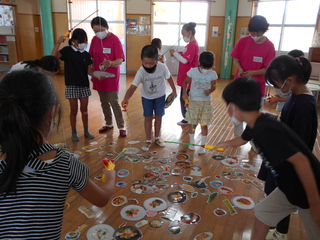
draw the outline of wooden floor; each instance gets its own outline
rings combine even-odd
[[[211,157],[218,152],[210,151],[203,155],[198,155],[196,151],[189,151],[187,146],[167,143],[164,148],[153,146],[148,153],[142,152],[141,147],[145,138],[140,94],[138,89],[131,100],[128,108],[131,118],[129,119],[124,115],[128,136],[120,139],[117,127],[105,134],[99,134],[98,129],[105,124],[97,92],[93,90],[89,105],[89,128],[95,136],[94,140],[84,138],[80,114],[77,121],[80,142],[72,142],[69,118],[69,104],[64,98],[64,80],[62,75],[57,75],[54,80],[60,96],[63,108],[62,120],[58,132],[54,130],[51,139],[51,143],[66,147],[68,151],[78,154],[81,161],[90,166],[90,176],[99,186],[102,182],[93,178],[100,175],[103,167],[101,161],[107,153],[114,153],[119,152],[125,147],[138,147],[141,153],[150,155],[150,151],[158,151],[157,157],[167,155],[171,158],[175,158],[175,153],[180,152],[189,154],[195,166],[201,166],[202,177],[209,176],[205,181],[211,193],[218,191],[210,186],[210,181],[217,180],[215,175],[220,175],[224,171],[233,173],[241,172],[245,175],[238,180],[233,181],[223,178],[219,179],[227,186],[235,190],[235,195],[231,196],[219,194],[211,203],[207,203],[208,195],[198,194],[197,198],[191,198],[191,193],[187,193],[189,200],[181,205],[173,204],[168,201],[168,206],[166,214],[159,213],[154,217],[148,217],[142,218],[150,221],[165,216],[180,220],[180,216],[194,212],[201,216],[200,222],[195,225],[188,225],[182,222],[176,223],[163,220],[163,225],[159,228],[153,228],[148,225],[142,226],[143,239],[151,239],[155,240],[166,239],[192,239],[201,232],[213,232],[213,239],[228,240],[250,240],[254,219],[254,211],[236,208],[238,214],[232,216],[228,213],[225,217],[218,217],[213,214],[213,210],[217,208],[227,209],[223,202],[224,198],[231,200],[236,195],[242,195],[250,197],[257,203],[264,195],[263,191],[252,184],[246,185],[240,179],[251,179],[259,185],[260,181],[249,176],[256,174],[261,163],[261,158],[252,151],[249,144],[238,148],[228,149],[221,155],[226,156],[235,156],[241,159],[249,159],[249,163],[256,168],[250,171],[237,167],[229,168]],[[61,239],[64,239],[66,233],[75,230],[80,226],[84,225],[88,226],[81,231],[80,239],[86,239],[87,231],[96,224],[109,224],[116,230],[124,222],[133,227],[138,221],[130,221],[123,219],[120,215],[121,209],[127,205],[115,207],[110,203],[102,208],[95,207],[78,195],[75,191],[71,190],[67,197],[66,202],[70,204],[69,208],[65,210],[63,227]],[[116,182],[126,181],[127,186],[123,188],[116,187],[112,197],[124,195],[130,198],[135,198],[139,201],[138,205],[143,206],[145,200],[152,197],[158,197],[168,200],[167,195],[175,190],[170,187],[160,192],[140,195],[129,190],[133,180],[143,180],[143,175],[148,172],[144,167],[149,165],[163,169],[157,160],[147,164],[142,162],[142,157],[140,163],[130,163],[121,158],[117,165],[116,170],[126,169],[130,172],[129,176],[123,178],[117,177]],[[217,89],[213,94],[214,120],[209,129],[207,144],[212,144],[233,138],[233,125],[226,113],[226,106],[221,97],[221,91],[230,80],[219,79]],[[177,98],[172,106],[166,110],[166,114],[163,118],[161,134],[163,140],[183,142],[189,142],[187,126],[181,127],[176,124],[181,118],[179,102]],[[289,239],[296,240],[307,239],[304,229],[297,215],[292,215],[290,226]],[[129,76],[122,76],[120,96],[121,101],[133,78]],[[166,184],[180,183],[186,183],[181,177],[186,176],[191,176],[189,167],[183,176],[168,176]],[[89,219],[77,209],[81,206],[86,206],[93,210],[95,217]],[[176,236],[170,235],[167,230],[169,226],[179,225],[182,232]],[[196,143],[200,143],[200,132],[199,127],[195,130]],[[314,151],[319,158],[319,133]],[[88,146],[92,144],[91,148],[98,148],[90,152],[86,152],[83,148]],[[140,143],[129,146],[128,141],[140,141]],[[201,176],[192,176],[194,180],[199,180]],[[175,164],[171,162],[167,164],[174,168]],[[113,146],[109,146],[113,142],[117,143]]]

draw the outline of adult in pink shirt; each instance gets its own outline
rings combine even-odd
[[[257,80],[260,86],[261,93],[261,97],[264,97],[266,93],[266,87],[264,79],[264,75],[268,66],[272,59],[274,59],[276,55],[275,49],[273,44],[264,34],[268,29],[269,25],[265,17],[257,15],[250,19],[248,26],[248,30],[250,35],[242,38],[238,41],[231,53],[231,56],[234,58],[233,63],[237,69],[237,71],[234,78],[243,77],[253,78]],[[235,123],[234,126],[235,126],[234,133],[236,136],[240,136],[243,131],[243,123]]]
[[[115,75],[114,77],[106,78],[92,78],[93,85],[93,89],[98,91],[106,123],[99,131],[101,133],[109,130],[113,128],[111,106],[115,116],[116,122],[122,138],[128,134],[124,126],[124,122],[121,108],[119,103],[118,96],[120,77],[120,65],[125,59],[122,45],[118,37],[112,33],[108,31],[109,27],[107,21],[101,17],[95,17],[91,22],[91,26],[96,35],[92,40],[89,52],[91,55],[93,62],[94,71],[105,71]]]
[[[171,56],[178,60],[179,64],[177,80],[177,85],[181,87],[180,96],[180,100],[181,112],[184,119],[176,124],[181,126],[189,123],[185,120],[186,111],[185,102],[182,97],[183,95],[183,83],[187,76],[187,73],[190,69],[198,66],[199,54],[200,49],[199,48],[198,43],[195,38],[195,31],[196,23],[191,22],[184,25],[180,33],[183,35],[183,40],[188,43],[181,54],[172,49],[170,51]]]

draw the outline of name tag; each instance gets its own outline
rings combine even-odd
[[[263,58],[262,57],[258,57],[254,56],[253,58],[253,62],[260,62],[260,64],[263,60]]]
[[[103,48],[103,53],[107,54],[111,54],[111,48]]]

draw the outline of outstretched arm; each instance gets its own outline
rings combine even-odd
[[[59,48],[62,42],[63,43],[65,41],[65,37],[64,36],[60,36],[55,45],[52,51],[51,55],[52,55],[58,58],[59,60],[61,57],[61,53],[59,52]]]
[[[105,184],[100,187],[93,182],[93,181],[89,179],[87,184],[85,188],[81,191],[79,193],[80,195],[91,203],[98,207],[102,207],[106,205],[112,196],[115,184],[115,178],[116,174],[114,170],[110,170],[104,169],[103,172],[106,177],[107,181]]]
[[[121,106],[128,105],[129,101],[129,99],[130,99],[137,88],[137,86],[133,85],[131,85],[127,91],[122,102],[121,101]]]
[[[169,84],[172,89],[172,93],[174,97],[177,97],[177,94],[175,85],[173,80],[172,75],[169,76],[171,77],[167,80]]]
[[[223,142],[221,142],[217,144],[216,143],[216,148],[223,148],[225,149],[229,147],[237,147],[243,145],[247,143],[247,141],[241,138],[241,136],[235,138],[234,139]]]

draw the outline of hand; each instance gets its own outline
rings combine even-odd
[[[103,64],[106,68],[107,68],[111,67],[112,63],[112,61],[104,59]]]
[[[182,99],[186,102],[187,99],[188,101],[188,94],[184,93],[182,97]]]
[[[115,179],[116,175],[116,171],[114,170],[109,170],[104,168],[102,171],[107,180],[107,183],[109,179]]]
[[[177,92],[175,91],[173,91],[172,94],[175,99],[177,96]]]
[[[244,77],[245,77],[249,78],[253,76],[254,72],[252,71],[245,71],[247,72],[243,72],[242,75]]]
[[[128,100],[124,99],[121,103],[122,108],[124,108],[125,105],[127,108],[128,104]]]
[[[221,148],[225,149],[229,147],[227,143],[225,142],[221,142],[215,145],[217,147],[214,149],[218,150],[217,149]]]
[[[64,42],[65,42],[66,39],[65,36],[60,36],[58,40],[57,41],[58,44],[60,44]]]
[[[170,54],[172,57],[175,51],[174,49],[170,49]]]
[[[208,96],[211,94],[211,90],[204,90],[205,95]]]

